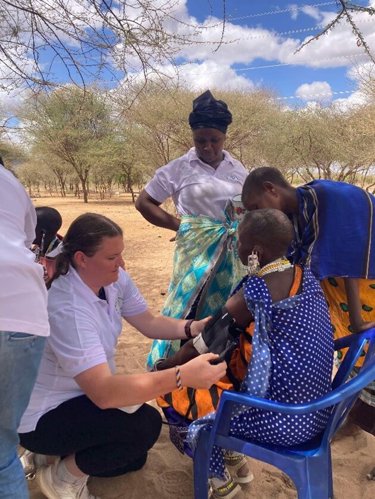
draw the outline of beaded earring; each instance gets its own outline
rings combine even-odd
[[[247,267],[248,271],[248,275],[251,276],[256,275],[260,269],[260,265],[257,253],[253,250],[251,254],[249,255],[248,256],[248,265]]]

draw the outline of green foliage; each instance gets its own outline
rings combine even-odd
[[[88,198],[89,192],[97,191],[102,198],[120,187],[135,196],[137,191],[154,173],[156,169],[184,153],[193,145],[188,118],[196,94],[172,85],[161,87],[150,85],[145,89],[137,88],[122,94],[103,95],[94,89],[83,91],[76,87],[65,87],[50,94],[40,96],[28,105],[22,117],[27,126],[31,159],[24,167],[33,171],[35,164],[39,165],[39,171],[27,176],[29,183],[42,177],[44,184],[51,185],[51,173],[58,189],[63,196],[71,185],[78,194],[77,185],[81,184],[84,200]],[[269,92],[259,90],[252,93],[214,91],[215,96],[226,101],[233,115],[233,123],[229,126],[225,147],[249,169],[264,165],[277,166],[293,183],[301,183],[316,178],[328,178],[359,183],[370,190],[375,187],[373,166],[375,157],[375,106],[372,98],[354,108],[343,110],[335,105],[296,109],[282,107],[279,100]],[[368,97],[375,95],[375,80],[370,77],[365,83]]]
[[[109,109],[103,98],[95,91],[84,91],[76,87],[69,86],[57,90],[51,94],[40,96],[27,110],[24,116],[28,124],[27,130],[33,144],[40,154],[44,153],[56,158],[60,163],[64,162],[74,170],[81,183],[84,201],[88,201],[88,179],[90,171],[96,163],[105,160],[103,153],[112,129]]]

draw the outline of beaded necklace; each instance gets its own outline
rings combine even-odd
[[[260,269],[256,274],[258,277],[262,277],[270,273],[277,272],[281,272],[288,269],[293,267],[293,266],[285,257],[283,258],[279,258],[267,264]]]

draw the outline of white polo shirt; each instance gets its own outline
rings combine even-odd
[[[127,272],[120,269],[118,281],[105,287],[106,300],[100,299],[81,279],[74,269],[70,268],[68,274],[60,277],[54,281],[48,294],[48,309],[52,335],[47,340],[38,375],[29,404],[23,417],[18,431],[22,433],[34,430],[39,418],[65,401],[84,393],[73,378],[79,374],[97,365],[108,362],[111,372],[115,373],[115,362],[114,358],[117,341],[122,329],[122,317],[128,317],[140,314],[147,310],[147,304]]]
[[[223,151],[224,159],[216,169],[200,160],[196,153],[195,148],[191,148],[188,153],[174,160],[157,170],[153,178],[145,187],[146,192],[154,199],[160,203],[164,202],[168,198],[172,196],[178,215],[203,215],[218,220],[225,220],[224,211],[227,201],[242,192],[242,186],[248,173],[242,164],[233,158],[227,151]]]
[[[36,213],[31,201],[24,188],[11,172],[0,165],[0,331],[21,332],[46,337],[49,333],[49,328],[47,312],[47,293],[43,277],[43,269],[41,265],[35,262],[35,255],[29,250],[35,237]]]

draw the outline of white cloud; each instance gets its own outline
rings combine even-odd
[[[179,81],[191,88],[198,89],[216,86],[221,89],[235,88],[252,89],[255,85],[240,74],[248,76],[249,72],[235,74],[235,65],[255,67],[270,64],[286,64],[303,67],[318,68],[352,67],[356,65],[365,64],[368,58],[362,47],[358,47],[354,36],[348,23],[342,22],[326,35],[314,40],[300,51],[296,53],[301,44],[311,38],[299,39],[288,36],[283,36],[271,30],[260,26],[252,27],[227,22],[223,33],[223,21],[213,16],[206,18],[202,24],[188,14],[186,0],[178,0],[176,10],[172,14],[167,28],[175,31],[178,36],[185,36],[195,41],[178,48],[177,59],[182,64],[179,68]],[[319,10],[315,7],[305,5],[300,8],[296,2],[290,6],[291,17],[296,17],[298,13],[302,12],[316,21],[316,33],[334,18],[336,12]],[[300,86],[297,93],[308,98],[310,94],[325,94],[319,98],[331,99],[333,92],[327,82],[316,82]],[[363,13],[356,13],[355,18],[369,45],[375,49],[375,30],[373,30],[373,18]],[[172,76],[172,69],[167,66],[161,70]]]
[[[292,4],[288,6],[291,12],[291,19],[293,20],[297,20],[299,12],[299,9],[297,4]]]
[[[343,111],[348,111],[354,108],[365,104],[366,102],[366,98],[364,94],[359,91],[355,91],[347,98],[343,98],[335,99],[333,102],[334,105],[339,108]]]
[[[27,91],[14,89],[10,91],[0,90],[0,109],[6,114],[13,114],[17,108],[23,101],[26,96]]]
[[[322,81],[314,81],[316,82],[302,84],[296,89],[295,96],[305,101],[316,101],[320,102],[325,101],[329,101],[332,97],[332,90],[328,82]]]
[[[212,88],[220,90],[230,90],[234,91],[239,90],[243,90],[248,91],[254,89],[254,84],[248,79],[235,73],[235,70],[228,66],[224,66],[213,61],[207,61],[200,64],[191,64],[179,67],[179,74],[180,82],[186,87],[197,91],[207,88]]]
[[[156,80],[160,79],[165,80],[169,78],[181,86],[194,91],[206,90],[207,88],[221,90],[244,91],[252,91],[255,87],[254,83],[249,79],[237,74],[230,66],[218,64],[214,61],[205,61],[201,63],[192,63],[182,64],[178,66],[168,65],[156,67],[157,71],[153,74],[148,75],[148,80]],[[144,75],[141,73],[131,75],[131,79],[132,83],[143,82]]]
[[[375,68],[374,64],[369,62],[370,63],[358,64],[360,65],[355,65],[348,70],[347,74],[348,78],[349,78],[358,83],[369,78],[375,78]]]
[[[322,20],[322,15],[318,8],[314,7],[310,5],[306,5],[300,8],[300,10],[306,15],[313,18],[314,19],[319,22]]]
[[[294,60],[298,63],[303,63],[307,66],[324,68],[328,67],[349,66],[357,62],[363,62],[368,61],[368,57],[362,47],[357,45],[357,41],[349,24],[343,20],[325,35],[307,45],[295,56],[289,55],[288,61]],[[355,13],[352,17],[365,38],[370,49],[375,55],[375,41],[374,18],[365,13]],[[331,12],[322,12],[321,25],[326,26],[329,22],[333,20],[336,14]],[[307,36],[301,43],[309,40],[312,36]],[[320,28],[317,33],[322,30]]]
[[[188,62],[179,68],[179,79],[190,88],[198,89],[216,86],[221,89],[252,89],[255,85],[242,75],[250,73],[236,73],[234,65],[247,65],[286,64],[314,68],[352,67],[356,65],[365,64],[368,59],[362,47],[358,47],[354,36],[348,23],[342,22],[326,35],[313,41],[299,52],[295,53],[301,43],[311,38],[310,34],[304,39],[293,38],[294,34],[280,35],[272,30],[260,26],[252,27],[227,22],[223,33],[222,20],[212,16],[199,23],[195,17],[189,15],[187,0],[173,0],[169,15],[164,18],[164,25],[171,32],[176,33],[177,39],[183,35],[193,42],[176,48],[178,61]],[[294,21],[303,14],[316,22],[314,33],[319,33],[321,25],[325,25],[333,19],[336,14],[336,7],[326,6],[319,8],[294,2],[289,5],[290,16]],[[375,55],[375,41],[374,18],[365,13],[357,13],[352,15]],[[67,0],[66,4],[73,16],[91,17],[96,26],[99,21],[87,7],[91,3],[86,0]],[[299,86],[296,92],[306,95],[311,94],[311,88],[316,88],[313,92],[322,93],[316,90],[319,85],[329,85],[325,82],[315,82]],[[126,64],[130,72],[139,70],[139,59],[128,54]],[[155,62],[155,67],[170,75],[176,75],[173,66],[166,65],[162,67]],[[56,0],[46,3],[41,0],[34,0],[42,5],[51,15],[51,5],[57,5]],[[149,4],[154,8],[165,5],[171,0],[155,0]],[[125,12],[134,20],[140,12],[130,9]],[[332,96],[332,90],[326,88],[322,90]],[[369,5],[375,6],[375,0],[370,0]],[[352,78],[351,69],[347,75]],[[264,18],[264,22],[268,22],[268,18]]]
[[[181,48],[179,55],[189,61],[198,62],[209,60],[228,65],[239,64],[250,64],[258,58],[268,61],[318,68],[349,66],[358,61],[363,62],[369,59],[362,47],[358,47],[350,26],[344,21],[336,25],[332,31],[309,44],[299,52],[295,53],[302,43],[312,38],[311,34],[303,39],[298,39],[291,36],[281,36],[272,30],[260,27],[250,27],[227,22],[223,33],[223,25],[220,19],[212,17],[206,19],[200,26],[193,17],[184,19],[185,24],[176,23],[175,28],[177,33],[192,37],[195,42]],[[371,49],[375,52],[375,32],[373,28],[374,18],[365,13],[357,13],[352,15]],[[318,21],[314,33],[318,34],[335,16],[337,12],[326,12],[310,6],[305,6],[298,9]],[[291,10],[293,17],[296,11]]]

